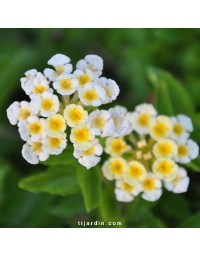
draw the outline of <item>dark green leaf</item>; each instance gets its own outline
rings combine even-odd
[[[19,187],[23,189],[28,191],[37,193],[40,192],[47,192],[51,194],[60,195],[64,196],[70,194],[76,193],[79,189],[76,179],[74,166],[70,165],[66,166],[62,166],[52,167],[50,168],[46,171],[33,175],[23,179],[19,182]]]
[[[200,213],[197,214],[193,216],[191,216],[186,220],[178,227],[183,228],[200,228]]]
[[[181,83],[168,72],[167,71],[152,67],[151,67],[147,69],[147,74],[150,81],[153,84],[154,88],[155,94],[161,98],[157,99],[156,99],[156,103],[158,103],[157,101],[162,102],[163,99],[166,102],[167,99],[164,97],[168,97],[168,100],[172,103],[170,103],[173,107],[174,110],[174,114],[177,114],[182,113],[187,115],[191,115],[194,113],[195,107],[191,97]],[[168,89],[168,96],[166,95],[165,88],[162,95],[160,92],[162,86],[162,82]],[[158,104],[158,109],[161,114],[160,107]],[[161,108],[162,110],[165,108]]]
[[[88,170],[84,167],[80,165],[77,170],[77,180],[82,192],[84,199],[86,209],[88,212],[97,207],[98,207],[99,203],[101,199],[101,175],[100,177],[101,172],[100,168],[97,166],[94,167]]]

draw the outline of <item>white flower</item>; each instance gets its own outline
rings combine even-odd
[[[140,134],[148,134],[149,132],[149,127],[152,120],[154,120],[154,119],[157,114],[157,113],[153,105],[144,103],[145,104],[141,104],[136,107],[136,111],[132,113],[133,122],[132,123],[133,130]]]
[[[116,105],[113,109],[119,111],[124,117],[127,113],[128,112],[126,107],[120,105]]]
[[[146,178],[147,174],[147,172],[144,166],[144,165],[137,161],[130,161],[128,164],[128,168],[127,172],[124,172],[123,177],[124,181],[128,183],[130,186],[135,185],[142,181]]]
[[[55,82],[53,82],[53,86],[55,90],[57,90],[58,93],[62,95],[69,95],[73,94],[76,90],[78,86],[78,81],[73,74],[63,73],[59,76],[58,76]]]
[[[91,131],[89,127],[85,124],[81,125],[78,125],[71,129],[71,132],[70,139],[73,144],[75,148],[81,151],[85,151],[89,149],[93,145],[95,136]]]
[[[26,144],[23,145],[22,151],[22,155],[26,161],[30,163],[31,164],[38,164],[39,162],[40,161],[44,161],[48,159],[49,155],[47,152],[42,149],[43,144],[42,141],[32,142],[34,141],[28,140]]]
[[[49,117],[45,120],[45,132],[48,136],[56,138],[59,138],[63,136],[63,132],[65,131],[66,127],[66,122],[62,115],[58,114],[56,114]]]
[[[165,188],[168,190],[173,192],[174,193],[183,193],[187,191],[189,184],[190,179],[189,178],[187,175],[187,173],[185,169],[181,167],[179,167],[178,173],[176,177],[171,182],[165,183]]]
[[[97,78],[98,79],[96,74],[89,69],[87,67],[85,70],[79,69],[75,70],[73,74],[74,74],[78,81],[78,89],[82,88],[86,84],[92,82],[97,82]]]
[[[18,125],[19,129],[19,131],[20,135],[23,140],[28,141],[30,137],[33,142],[37,142],[37,141],[41,140],[44,133],[44,124],[45,120],[36,116],[30,116],[25,120],[19,121]]]
[[[78,162],[84,166],[88,169],[89,169],[95,166],[100,162],[101,158],[99,156],[102,154],[103,150],[102,146],[99,144],[99,140],[94,138],[92,147],[85,151],[79,151],[81,150],[74,149],[74,154],[73,152],[74,157],[78,159]]]
[[[16,101],[12,103],[7,110],[7,116],[9,120],[12,125],[16,125],[20,120],[25,120],[30,116],[33,114],[32,109],[31,111],[30,105],[29,103],[25,101],[19,102]]]
[[[177,143],[178,145],[178,151],[177,156],[174,157],[174,160],[177,162],[185,164],[190,162],[191,160],[196,159],[199,153],[199,147],[197,143],[190,139],[182,143]]]
[[[67,123],[70,127],[74,127],[80,124],[83,124],[87,122],[88,116],[88,112],[84,110],[82,106],[74,104],[71,104],[67,105],[64,111],[64,118],[66,119]]]
[[[41,93],[43,94],[33,95],[31,96],[31,100],[30,105],[32,110],[34,114],[39,114],[44,117],[48,117],[58,112],[60,103],[57,96],[52,94],[53,93],[46,92]]]
[[[106,92],[106,98],[104,102],[104,104],[109,103],[116,99],[119,94],[120,90],[119,91],[119,87],[114,80],[105,78],[106,77],[102,77],[98,79],[98,84],[102,86]]]
[[[45,76],[47,76],[48,77],[50,81],[55,81],[59,75],[60,75],[65,72],[65,73],[69,73],[68,74],[72,72],[72,66],[70,63],[69,65],[70,59],[69,57],[62,54],[57,54],[53,56],[47,63],[55,68],[55,70],[54,70],[47,68],[44,71]]]
[[[170,136],[170,138],[176,141],[180,142],[184,142],[189,138],[190,134],[193,130],[193,127],[192,122],[190,118],[182,114],[180,114],[176,117],[172,117],[171,119],[173,123],[173,127],[172,132]]]
[[[25,76],[27,76],[20,79],[22,89],[26,92],[27,95],[31,94],[29,92],[32,82],[32,80],[36,77],[37,73],[37,70],[35,69],[30,69],[32,70],[27,70],[29,71],[25,72]]]
[[[112,137],[117,137],[126,135],[129,129],[130,125],[129,121],[128,120],[124,118],[124,113],[123,115],[120,111],[113,108],[109,109],[108,111],[110,114],[112,119],[113,119],[115,127],[114,134],[113,132]]]
[[[121,202],[129,202],[133,201],[135,196],[136,196],[142,191],[141,186],[130,186],[129,184],[122,180],[118,180],[117,182],[116,180],[116,187],[114,191],[115,193],[116,199]]]
[[[172,122],[170,118],[166,116],[161,115],[159,116],[158,116],[153,120],[150,123],[149,132],[152,138],[156,140],[159,140],[163,138],[168,138],[170,136],[173,126]]]
[[[89,114],[87,123],[91,130],[95,135],[99,135],[102,137],[108,136],[112,136],[113,133],[115,129],[114,122],[112,118],[111,120],[111,116],[109,112],[105,110],[96,110]]]
[[[133,113],[131,112],[127,112],[125,115],[125,119],[127,119],[129,121],[130,125],[129,124],[129,129],[128,129],[126,134],[128,135],[128,134],[132,133],[133,129],[134,131],[135,124],[135,120],[134,111]]]
[[[54,137],[45,136],[42,141],[43,141],[43,144],[42,149],[49,154],[53,155],[57,155],[62,153],[62,151],[66,148],[67,144],[66,133],[63,133],[61,137],[54,138]]]
[[[118,180],[122,179],[122,177],[123,173],[127,171],[128,167],[128,165],[126,161],[123,158],[119,157],[114,157],[112,158],[111,158],[105,162],[104,163],[102,167],[103,174],[108,180],[112,180],[114,179]]]
[[[153,164],[152,169],[153,167],[153,173],[155,173],[158,178],[163,180],[167,182],[169,182],[173,180],[177,175],[178,171],[178,166],[172,159],[164,157],[157,159]]]
[[[100,106],[104,102],[106,97],[106,93],[104,89],[101,86],[94,83],[86,83],[85,86],[79,89],[79,97],[82,102],[87,106]]]
[[[78,61],[76,65],[76,68],[79,69],[86,70],[84,69],[88,68],[97,74],[98,77],[101,76],[103,68],[103,62],[102,58],[96,55],[88,55],[83,59]]]
[[[165,157],[167,157],[172,158],[172,157],[177,155],[178,149],[178,148],[177,144],[173,141],[169,139],[160,139],[153,147],[153,152],[156,158]]]
[[[112,138],[110,137],[106,139],[106,142],[105,151],[108,155],[109,154],[114,157],[115,156],[120,156],[124,153],[130,150],[131,150],[131,146],[127,144],[125,140],[124,141],[123,137],[116,138]]]
[[[162,194],[162,188],[161,190],[162,184],[162,183],[154,174],[150,173],[148,173],[147,177],[143,180],[141,184],[143,191],[142,198],[148,201],[155,201],[159,199]]]

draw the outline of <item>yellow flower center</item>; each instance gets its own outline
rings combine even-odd
[[[85,151],[82,151],[82,154],[88,156],[89,155],[93,155],[94,153],[95,146],[94,148],[94,146]]]
[[[59,65],[61,66],[55,66],[56,71],[54,71],[54,75],[57,76],[63,73],[64,72],[64,68],[63,65]]]
[[[129,169],[129,173],[131,177],[136,178],[138,178],[143,172],[140,166],[139,166],[135,164],[131,165],[130,165]]]
[[[103,129],[106,123],[106,120],[101,116],[97,116],[93,121],[93,126],[99,129]]]
[[[45,90],[46,92],[46,87],[43,85],[38,84],[35,88],[34,90],[34,94],[42,94]]]
[[[43,99],[41,104],[41,108],[46,111],[49,111],[53,109],[54,105],[54,103],[52,99]]]
[[[146,179],[142,182],[143,186],[145,189],[145,190],[150,191],[154,189],[155,187],[155,180],[152,178],[148,178]]]
[[[175,124],[173,128],[173,132],[177,135],[178,135],[178,136],[182,134],[184,130],[182,126],[179,124]]]
[[[113,117],[112,119],[113,119],[115,127],[116,126],[120,125],[119,124],[119,122],[117,118]]]
[[[89,75],[85,74],[86,75],[82,75],[78,77],[79,83],[82,87],[83,86],[87,83],[91,81],[91,77],[90,79]]]
[[[171,153],[172,149],[171,145],[170,144],[165,142],[166,143],[162,143],[161,145],[161,142],[158,146],[158,150],[161,155],[167,155]]]
[[[75,136],[76,140],[80,143],[81,142],[85,142],[89,140],[89,130],[85,128],[79,128],[81,129],[77,129],[75,132]]]
[[[83,110],[78,108],[73,108],[75,109],[70,110],[69,115],[70,119],[74,122],[76,123],[80,122],[83,117],[84,112]]]
[[[33,151],[38,152],[36,153],[40,153],[43,152],[42,145],[44,145],[40,142],[36,142],[32,144],[32,147]]]
[[[158,170],[160,173],[165,175],[170,173],[172,169],[172,165],[168,162],[166,161],[161,162],[158,166]]]
[[[181,179],[180,175],[177,175],[176,177],[172,182],[175,186]]]
[[[117,139],[113,141],[112,144],[112,151],[116,153],[121,154],[126,146],[126,143],[123,141],[119,139]]]
[[[124,163],[123,162],[119,160],[115,160],[115,161],[111,163],[111,171],[115,174],[119,174],[123,173],[124,169]]]
[[[63,78],[60,82],[60,85],[63,90],[70,90],[72,86],[72,81],[68,78],[64,79]]]
[[[186,147],[187,146],[181,145],[179,145],[178,148],[178,155],[179,157],[183,157],[187,155],[188,155],[188,151]]]
[[[150,117],[146,114],[141,114],[138,119],[138,124],[141,126],[147,126],[148,125],[150,121]]]
[[[94,89],[90,89],[92,90],[88,90],[84,93],[83,97],[88,101],[93,101],[97,99],[98,99],[98,95]]]
[[[65,123],[64,120],[58,117],[52,117],[49,121],[49,126],[51,130],[56,131],[60,131],[63,127]]]
[[[134,186],[130,186],[128,183],[124,182],[122,184],[122,189],[128,192],[132,192],[132,191],[134,188]]]
[[[59,147],[60,143],[61,145],[62,139],[60,138],[55,138],[51,137],[49,141],[51,146],[52,147],[56,148]]]
[[[109,96],[110,96],[110,91],[108,87],[104,87],[105,91],[106,91],[106,95]]]
[[[35,134],[40,134],[42,131],[42,125],[38,122],[37,122],[30,124],[29,128],[30,132],[30,133]]]
[[[24,120],[28,118],[31,114],[31,111],[27,108],[23,108],[25,109],[21,109],[19,116],[20,121],[21,120]]]
[[[164,136],[167,130],[167,128],[164,124],[160,123],[159,123],[155,125],[153,129],[155,134],[160,137]]]

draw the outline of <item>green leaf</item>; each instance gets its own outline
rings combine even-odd
[[[188,167],[193,170],[197,172],[200,172],[200,156],[198,156],[198,158],[194,160],[187,164],[185,165]]]
[[[99,210],[103,221],[119,221],[120,219],[120,212],[119,205],[115,197],[114,192],[114,187],[112,183],[103,190],[102,199],[102,200],[99,205]]]
[[[194,129],[192,133],[191,134],[191,138],[197,142],[199,143],[200,141],[200,113],[196,113],[198,114],[194,114],[191,118],[192,118],[192,121]]]
[[[70,194],[76,193],[79,189],[76,179],[74,166],[70,165],[66,166],[64,166],[50,167],[47,171],[36,174],[23,179],[19,182],[19,187],[25,190],[36,193],[41,192],[47,192],[51,194],[64,196]]]
[[[77,170],[77,180],[82,192],[84,199],[85,206],[87,211],[89,212],[93,209],[97,207],[98,207],[99,203],[101,199],[101,175],[100,177],[101,172],[100,168],[97,166],[94,167],[88,170],[84,167],[80,165]]]
[[[46,166],[50,166],[65,165],[73,164],[77,162],[73,155],[73,150],[74,150],[73,146],[69,145],[68,145],[64,151],[60,154],[58,155],[52,155],[45,161],[40,163]]]
[[[1,164],[0,162],[0,192],[3,190],[5,179],[8,173],[9,173],[10,167],[7,163],[3,162],[0,160]]]
[[[197,215],[191,216],[180,225],[179,228],[200,228],[200,213],[195,214]]]
[[[164,223],[157,217],[151,212],[149,211],[146,215],[143,227],[146,228],[162,228],[166,227]]]
[[[191,115],[194,113],[195,107],[192,99],[183,85],[167,71],[153,67],[151,67],[147,69],[147,74],[150,81],[153,84],[156,97],[156,102],[159,113],[164,109],[162,101],[164,101],[166,106],[167,104],[167,99],[169,102],[166,112],[171,111],[173,106],[174,115],[175,114],[177,114],[182,113],[187,115]],[[167,91],[165,87],[167,87],[169,91]]]

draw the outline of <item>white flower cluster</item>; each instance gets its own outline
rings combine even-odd
[[[116,180],[115,196],[118,201],[127,202],[134,200],[134,197],[141,193],[143,199],[150,201],[154,201],[160,198],[162,194],[162,182],[166,189],[175,193],[182,193],[187,191],[189,183],[189,178],[185,169],[180,166],[176,163],[185,164],[198,157],[199,152],[199,148],[196,142],[189,138],[190,134],[193,130],[193,126],[190,118],[182,114],[172,118],[162,115],[157,115],[157,112],[153,106],[145,103],[137,106],[134,112],[127,112],[126,108],[119,106],[115,108],[121,112],[129,120],[131,125],[127,133],[127,137],[107,138],[106,141],[105,152],[111,156],[103,165],[102,170],[105,177],[109,180]]]
[[[76,64],[76,70],[72,73],[72,64],[70,64],[70,58],[62,54],[55,54],[47,63],[55,68],[53,69],[46,68],[43,74],[35,69],[30,70],[25,73],[25,77],[21,78],[21,87],[30,98],[30,102],[25,101],[12,103],[7,110],[7,115],[9,120],[12,125],[18,125],[21,138],[26,142],[22,150],[23,157],[31,164],[37,164],[48,159],[49,155],[60,155],[67,145],[67,135],[65,131],[67,126],[71,127],[70,139],[74,147],[74,157],[78,159],[79,163],[83,165],[88,169],[96,165],[100,160],[103,149],[98,140],[95,136],[122,136],[126,134],[130,125],[129,121],[125,119],[121,112],[111,108],[107,111],[97,109],[90,113],[87,110],[87,106],[99,107],[100,105],[109,103],[116,99],[119,93],[119,88],[115,81],[101,76],[103,68],[103,59],[96,55],[88,55]],[[63,102],[60,102],[58,97],[55,92],[59,95],[61,93]]]

